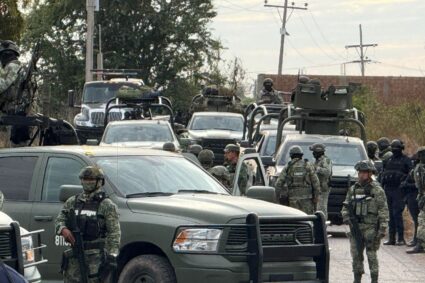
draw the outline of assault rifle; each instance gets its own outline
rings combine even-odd
[[[349,215],[349,225],[351,233],[355,240],[357,248],[360,248],[362,243],[361,236],[361,234],[358,221],[357,220],[355,213],[355,209],[353,203],[353,201],[349,201],[348,203],[344,202],[343,205],[347,208]]]
[[[72,247],[73,253],[73,255],[77,257],[78,262],[81,276],[81,280],[80,282],[84,283],[88,283],[87,268],[85,257],[83,240],[82,236],[82,232],[80,230],[78,226],[76,214],[74,209],[71,209],[69,213],[70,219],[70,225],[71,231],[75,239],[75,243]]]

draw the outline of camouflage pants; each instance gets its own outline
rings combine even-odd
[[[363,263],[364,259],[364,251],[365,249],[369,265],[371,275],[379,273],[379,266],[378,262],[377,251],[380,245],[380,238],[379,240],[376,238],[377,234],[376,228],[371,225],[361,224],[360,223],[361,241],[360,247],[357,246],[357,242],[350,232],[348,234],[350,242],[350,250],[352,258],[352,268],[354,273],[364,274],[364,267]]]
[[[329,191],[325,192],[320,192],[319,199],[318,207],[317,210],[321,211],[324,213],[326,220],[328,217],[328,213],[327,211],[328,205]]]
[[[85,259],[86,261],[86,267],[88,278],[89,276],[88,283],[100,283],[100,279],[98,275],[99,265],[100,267],[101,258],[100,254],[97,250],[94,252],[90,251],[86,251]],[[64,283],[81,283],[81,276],[79,264],[77,257],[70,257],[67,268],[64,272],[63,277],[64,275]]]
[[[418,241],[419,239],[421,243],[423,248],[425,248],[425,210],[423,209],[422,209],[419,214],[418,219],[418,226],[417,235]]]
[[[314,212],[314,205],[312,201],[312,199],[291,199],[290,197],[289,202],[289,206],[293,208],[295,208],[304,212],[307,214],[313,214]]]

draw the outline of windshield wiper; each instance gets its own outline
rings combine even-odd
[[[173,195],[173,193],[165,192],[141,192],[139,193],[128,194],[127,193],[126,198],[146,197],[150,197],[163,196],[168,196]]]
[[[216,192],[214,192],[206,190],[189,189],[181,189],[183,190],[178,190],[178,193],[195,193],[212,194],[219,194]]]

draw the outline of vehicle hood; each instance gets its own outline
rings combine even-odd
[[[101,141],[100,146],[122,147],[128,147],[143,148],[158,149],[162,150],[163,146],[165,142],[117,142],[109,144],[108,144],[102,142]],[[178,150],[181,147],[175,142],[173,142],[175,145]]]
[[[8,215],[3,212],[0,211],[0,226],[9,226],[14,220]],[[24,228],[20,226],[20,231],[21,235],[29,232]]]
[[[241,140],[244,133],[240,132],[225,130],[217,130],[213,129],[215,130],[189,130],[188,132],[189,138],[194,139],[232,139]]]
[[[302,212],[292,208],[263,201],[241,197],[236,197],[227,195],[193,194],[185,193],[170,196],[135,198],[127,201],[129,207],[134,213],[151,214],[166,216],[173,218],[184,219],[189,223],[200,224],[221,224],[229,222],[233,219],[246,217],[248,213],[256,213],[260,216],[285,216],[306,215]]]

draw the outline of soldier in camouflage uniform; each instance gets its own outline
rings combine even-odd
[[[332,173],[332,162],[325,154],[325,148],[326,148],[324,144],[317,143],[310,146],[310,150],[312,151],[314,156],[316,160],[314,164],[315,171],[319,179],[320,183],[320,190],[318,210],[322,211],[327,219],[327,211],[329,192],[330,191],[329,184]]]
[[[355,168],[358,172],[358,181],[348,190],[342,211],[341,211],[344,223],[350,225],[350,231],[348,234],[350,240],[352,260],[352,265],[354,276],[354,283],[360,283],[364,268],[363,262],[364,260],[364,250],[366,250],[370,271],[372,283],[377,283],[379,270],[377,251],[379,249],[381,240],[385,235],[389,215],[386,197],[385,193],[378,182],[373,181],[372,175],[376,173],[376,169],[370,160],[365,160],[357,163]]]
[[[418,189],[418,195],[417,199],[418,201],[418,205],[420,210],[418,218],[417,241],[416,246],[411,250],[406,252],[411,254],[418,253],[425,253],[425,147],[423,146],[418,149],[418,156],[420,163],[415,166],[414,173],[414,177],[416,186]]]
[[[7,40],[0,42],[0,60],[1,64],[0,73],[0,112],[7,113],[15,110],[15,106],[17,98],[17,92],[19,76],[22,67],[18,59],[20,55],[17,45],[14,42]]]
[[[236,172],[236,168],[238,163],[240,152],[240,147],[235,144],[228,144],[224,150],[225,165],[230,175],[230,184],[233,185]],[[242,162],[239,176],[237,182],[241,195],[245,195],[247,190],[248,182],[248,168],[246,164]]]
[[[117,206],[109,199],[101,189],[104,182],[104,175],[100,168],[89,166],[82,170],[79,176],[83,187],[83,193],[69,198],[65,203],[55,222],[55,228],[57,235],[62,235],[67,242],[73,246],[76,240],[72,231],[76,228],[80,229],[83,239],[84,249],[88,282],[92,283],[105,282],[104,275],[116,267],[116,259],[119,252],[121,233]],[[65,283],[77,283],[82,282],[80,268],[80,264],[72,249],[64,251],[62,267]],[[74,222],[71,216],[74,210],[77,219]],[[78,227],[72,227],[72,222],[77,223]]]
[[[315,206],[319,203],[320,183],[318,176],[316,175],[314,167],[307,161],[302,159],[303,152],[300,146],[291,146],[289,154],[290,152],[291,161],[286,164],[278,178],[276,184],[276,192],[281,199],[287,199],[290,207],[292,207],[303,211],[308,214],[313,214],[316,209]]]
[[[260,99],[258,103],[261,104],[281,104],[283,103],[278,93],[273,87],[273,80],[269,78],[266,78],[263,82],[263,88],[260,93]]]
[[[205,170],[210,171],[210,170],[213,166],[214,161],[215,157],[214,152],[208,149],[203,149],[198,155],[198,159],[201,165]]]
[[[230,180],[230,176],[229,172],[226,167],[219,165],[220,166],[215,166],[210,169],[209,172],[219,181],[223,184],[226,188],[231,189],[230,187],[231,185]]]
[[[390,141],[389,139],[385,137],[381,137],[381,138],[377,140],[377,142],[379,150],[379,159],[383,160],[381,161],[386,161],[388,158],[392,156]]]

